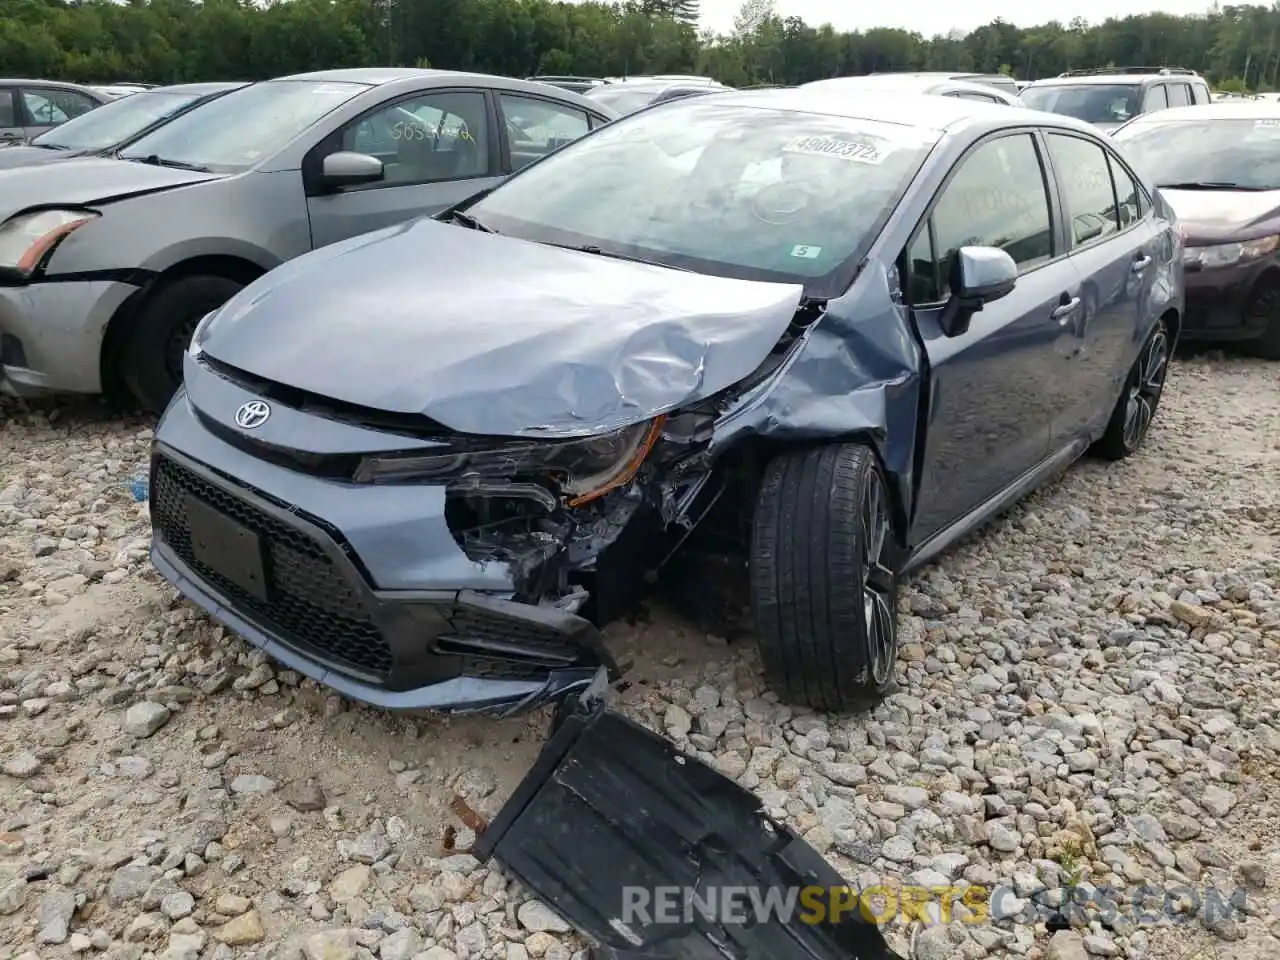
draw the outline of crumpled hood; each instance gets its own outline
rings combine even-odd
[[[1270,232],[1280,232],[1280,191],[1186,190],[1161,189],[1161,194],[1174,210],[1189,239],[1195,241],[1230,241],[1252,239]]]
[[[18,168],[42,165],[54,161],[63,161],[81,156],[80,152],[65,151],[43,148],[24,144],[7,147],[0,149],[0,171]]]
[[[0,170],[0,220],[28,208],[43,205],[91,205],[220,178],[222,175],[160,167],[140,162],[94,157],[83,157],[39,166]]]
[[[746,377],[761,363],[791,323],[803,294],[802,286],[715,278],[512,239],[422,219],[336,244],[282,265],[231,299],[201,333],[200,349],[209,357],[256,376],[336,400],[388,412],[422,415],[464,433],[516,436],[581,436],[629,425],[711,395]]]

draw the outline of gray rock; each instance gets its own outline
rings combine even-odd
[[[410,960],[422,950],[422,937],[415,928],[405,927],[393,933],[384,939],[379,945],[379,957],[383,960]]]
[[[43,762],[30,750],[21,750],[7,757],[0,769],[7,776],[22,780],[29,779],[43,770]]]
[[[273,792],[276,787],[276,782],[268,777],[258,774],[242,774],[235,777],[230,784],[230,789],[236,794],[261,794]]]
[[[39,943],[54,945],[65,943],[70,936],[70,924],[76,909],[76,898],[72,891],[59,886],[53,886],[44,893],[39,904],[37,920],[38,930],[36,938]]]
[[[171,920],[179,920],[190,915],[194,911],[195,903],[194,897],[188,892],[179,890],[165,895],[160,902],[160,911]]]
[[[161,704],[145,700],[134,704],[126,711],[122,725],[125,732],[137,738],[148,738],[155,734],[169,719],[171,714],[168,708]]]
[[[1046,949],[1046,960],[1088,960],[1088,955],[1082,935],[1074,931],[1057,931],[1050,939]]]
[[[535,932],[567,933],[573,928],[549,907],[538,900],[528,900],[521,904],[517,911],[517,918],[524,929]]]

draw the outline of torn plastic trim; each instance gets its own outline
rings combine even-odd
[[[713,902],[715,889],[756,891],[762,902],[805,889],[847,893],[851,886],[812,848],[787,827],[765,815],[760,799],[703,763],[680,753],[671,742],[606,708],[604,678],[600,672],[578,697],[568,699],[558,717],[559,725],[534,765],[471,851],[481,862],[493,859],[546,902],[592,942],[597,960],[905,960],[889,948],[880,930],[853,906],[833,922],[828,911],[820,920],[800,909],[778,910],[740,922],[687,905]],[[666,921],[636,907],[644,894],[673,888],[684,896],[680,917]]]

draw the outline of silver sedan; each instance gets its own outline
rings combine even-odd
[[[450,207],[616,116],[615,112],[572,93],[521,80],[446,71],[372,68],[318,72],[252,84],[185,113],[109,158],[78,159],[6,173],[0,180],[0,391],[13,394],[129,392],[148,409],[162,409],[181,381],[181,359],[199,320],[257,277],[310,250]]]

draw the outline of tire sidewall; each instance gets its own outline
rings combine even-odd
[[[193,326],[206,314],[219,307],[245,285],[226,277],[210,275],[194,275],[177,279],[156,290],[142,305],[125,348],[122,364],[123,378],[130,392],[141,405],[156,413],[163,411],[180,384],[180,376],[176,378],[170,373],[167,363],[167,348],[176,332],[186,326]]]

